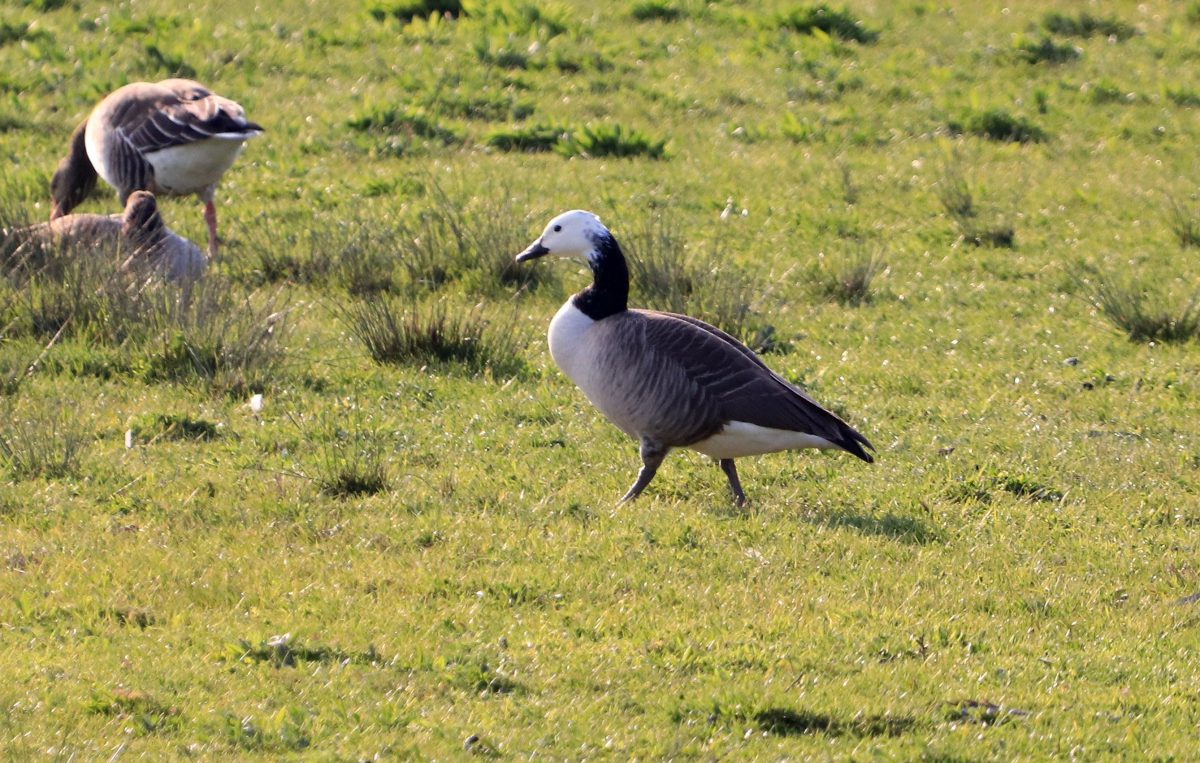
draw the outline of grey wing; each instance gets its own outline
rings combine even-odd
[[[244,111],[235,103],[215,94],[193,100],[182,100],[176,97],[166,98],[144,114],[144,118],[120,127],[123,139],[132,147],[143,154],[171,147],[184,145],[218,136],[249,137],[263,131],[261,127],[245,118]]]
[[[740,421],[764,427],[808,433],[824,438],[864,460],[872,460],[862,446],[872,447],[866,439],[837,416],[820,405],[804,392],[772,371],[750,350],[730,335],[694,318],[662,313],[647,315],[648,344],[663,349],[707,398],[715,400],[721,423]]]

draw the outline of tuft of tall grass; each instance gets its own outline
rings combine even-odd
[[[403,153],[414,140],[428,141],[445,146],[462,142],[463,137],[456,129],[442,125],[432,116],[422,109],[411,107],[387,107],[372,109],[348,120],[346,124],[351,129],[357,132],[401,138],[409,143],[383,146],[393,153]]]
[[[1175,198],[1171,198],[1168,203],[1167,214],[1167,224],[1181,246],[1187,248],[1200,247],[1200,212],[1194,207],[1186,205]]]
[[[556,277],[550,268],[520,268],[514,263],[514,255],[524,247],[530,216],[528,209],[517,209],[512,197],[448,192],[432,182],[425,189],[425,204],[401,217],[375,215],[332,221],[314,221],[302,227],[269,223],[249,232],[234,261],[236,279],[253,285],[283,281],[340,289],[355,297],[389,294],[412,295],[439,290],[454,282],[462,282],[466,288],[485,292],[533,289]]]
[[[886,271],[887,267],[878,252],[862,248],[848,256],[823,259],[821,265],[813,271],[812,279],[815,289],[820,296],[846,306],[855,306],[871,302],[874,296],[873,284],[876,277]]]
[[[958,159],[953,159],[942,167],[936,190],[938,198],[946,213],[955,223],[963,240],[971,245],[1004,248],[1015,247],[1015,229],[1001,217],[990,223],[982,219],[975,200],[975,195]]]
[[[319,442],[319,454],[311,477],[322,494],[341,499],[372,495],[384,492],[390,488],[392,475],[386,456],[387,444],[385,434],[370,426],[368,417],[360,406],[348,411],[338,410],[335,417],[321,418],[313,432],[306,432],[306,440]]]
[[[138,441],[180,440],[209,441],[217,439],[220,434],[220,426],[208,420],[196,418],[186,414],[168,413],[139,415],[130,425],[129,430]]]
[[[673,217],[668,213],[655,215],[623,234],[631,270],[631,285],[639,305],[658,310],[684,314],[703,320],[744,341],[751,342],[755,336],[770,336],[772,332],[764,332],[762,322],[754,311],[755,301],[763,296],[763,290],[756,279],[734,265],[721,249],[721,239],[713,240],[711,251],[698,257],[692,257]]]
[[[519,267],[515,262],[515,254],[524,248],[532,217],[528,209],[517,209],[512,197],[478,196],[462,191],[450,192],[434,181],[427,189],[429,204],[418,214],[415,222],[400,225],[399,247],[395,255],[408,274],[410,284],[435,287],[454,279],[463,279],[468,289],[489,293],[498,288],[504,290],[531,290],[555,278],[550,268]]]
[[[1167,306],[1163,295],[1131,281],[1108,277],[1093,268],[1078,266],[1072,274],[1077,285],[1086,297],[1115,327],[1124,332],[1131,341],[1150,341],[1170,343],[1183,343],[1200,337],[1200,291],[1196,292],[1180,306]]]
[[[638,0],[630,10],[631,17],[639,21],[651,21],[670,22],[677,21],[685,15],[684,10],[670,0]]]
[[[159,299],[147,314],[146,335],[141,340],[135,370],[146,381],[197,382],[219,392],[237,397],[273,388],[277,384],[286,360],[285,342],[290,330],[288,301],[282,293],[237,295],[215,278],[199,283],[191,299],[184,301],[158,291]]]
[[[215,390],[239,393],[272,385],[283,362],[282,341],[287,332],[286,301],[276,296],[241,295],[217,274],[187,285],[172,283],[154,277],[141,279],[119,271],[120,253],[96,247],[55,246],[45,254],[46,260],[34,269],[28,261],[9,274],[12,301],[8,308],[10,334],[41,339],[76,338],[91,346],[119,351],[126,359],[127,370],[149,381],[200,382]]]
[[[239,255],[232,264],[234,278],[254,286],[284,282],[326,287],[335,286],[357,295],[399,291],[402,285],[397,278],[397,264],[403,247],[404,227],[387,220],[355,219],[333,221],[311,221],[302,226],[268,220],[248,231],[239,246]]]
[[[1019,39],[1015,46],[1016,54],[1018,58],[1028,63],[1035,64],[1043,63],[1050,64],[1064,64],[1079,59],[1083,53],[1073,45],[1056,43],[1053,39],[1047,36],[1042,36],[1035,40],[1027,39]]]
[[[37,406],[21,404],[10,398],[5,401],[0,428],[0,462],[14,480],[71,478],[78,475],[82,455],[92,438],[76,415],[75,408],[61,401],[54,401]]]
[[[419,18],[427,18],[433,15],[457,17],[464,13],[462,0],[393,0],[393,2],[375,2],[367,10],[376,21],[383,21],[388,18],[395,18],[404,24]]]
[[[1189,108],[1200,107],[1200,93],[1188,87],[1165,87],[1165,93],[1166,97],[1178,106]]]
[[[381,364],[410,365],[421,367],[434,366],[448,369],[461,368],[472,374],[489,371],[497,378],[518,375],[524,368],[524,337],[515,324],[499,325],[487,320],[479,309],[450,309],[444,300],[423,304],[410,300],[382,297],[356,300],[346,304],[335,304],[332,309],[335,315],[366,348],[372,359]]]
[[[531,153],[551,151],[572,133],[571,128],[547,124],[539,124],[517,128],[496,130],[488,134],[485,140],[486,144],[501,151]]]
[[[1030,120],[1012,114],[1002,108],[993,108],[978,112],[972,112],[960,121],[951,121],[949,127],[952,133],[968,133],[1000,142],[1037,143],[1048,139],[1048,134]]]
[[[1044,14],[1041,25],[1048,33],[1085,38],[1101,36],[1120,41],[1128,40],[1137,34],[1137,28],[1113,16],[1105,17],[1095,16],[1085,11],[1073,16],[1058,12],[1052,11]]]
[[[845,9],[835,9],[823,3],[793,9],[778,18],[778,27],[804,34],[811,34],[817,32],[846,41],[862,43],[872,43],[878,39],[879,33],[865,26]]]
[[[487,25],[513,35],[524,37],[531,36],[544,40],[565,34],[576,26],[569,9],[562,4],[504,0],[497,2],[480,3],[480,16],[486,18]]]
[[[636,157],[644,157],[652,159],[666,159],[666,140],[653,138],[637,129],[627,128],[619,124],[602,124],[595,126],[585,126],[574,131],[555,145],[555,150],[563,156],[588,158],[611,157],[623,158]]]

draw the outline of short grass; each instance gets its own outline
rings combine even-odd
[[[46,218],[49,178],[72,130],[101,95],[127,81],[190,74],[240,102],[266,129],[228,173],[217,194],[225,247],[207,282],[190,296],[104,277],[103,263],[62,257],[5,271],[0,296],[0,752],[10,759],[825,759],[1192,759],[1196,750],[1195,667],[1200,660],[1200,345],[1116,329],[1074,263],[1126,289],[1116,301],[1179,318],[1198,285],[1191,220],[1196,196],[1200,26],[1195,2],[990,4],[524,0],[268,4],[252,13],[232,0],[193,4],[35,0],[0,7],[0,228]],[[752,505],[735,510],[719,469],[694,453],[673,453],[641,501],[615,507],[639,466],[634,444],[596,414],[548,358],[543,330],[560,303],[588,279],[575,265],[547,261],[516,269],[509,261],[555,213],[576,207],[598,211],[634,257],[635,300],[737,318],[772,366],[856,425],[878,448],[875,465],[828,453],[779,454],[738,462]],[[366,305],[384,305],[420,338],[439,317],[458,339],[500,347],[491,361],[440,360],[429,346],[400,361],[376,362],[351,319]],[[204,222],[195,199],[166,199],[162,214],[175,230],[203,242]],[[117,212],[115,194],[102,187],[82,211]],[[1009,230],[1008,243],[971,233]]]

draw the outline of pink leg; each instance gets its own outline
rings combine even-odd
[[[209,231],[209,254],[212,259],[216,259],[218,252],[217,217],[214,201],[206,201],[204,215]]]

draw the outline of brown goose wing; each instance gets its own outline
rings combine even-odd
[[[262,132],[261,126],[247,119],[241,106],[230,100],[212,93],[198,85],[178,92],[157,86],[147,90],[131,101],[124,112],[114,113],[114,123],[124,142],[142,155],[167,148],[184,145],[218,136],[244,139]]]
[[[647,345],[671,360],[706,397],[715,401],[721,422],[740,421],[764,427],[808,433],[824,438],[864,460],[873,460],[862,447],[872,447],[868,440],[801,390],[772,371],[750,350],[730,335],[704,322],[687,316],[638,310],[645,318]]]

